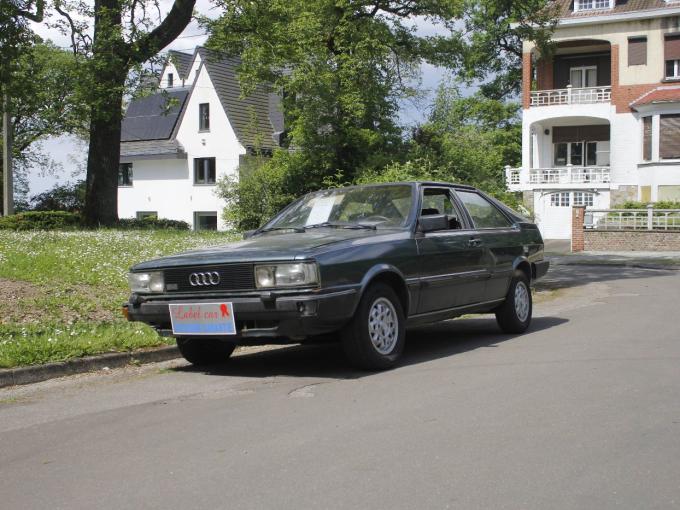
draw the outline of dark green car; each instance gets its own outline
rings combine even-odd
[[[359,368],[380,369],[391,367],[403,352],[406,326],[439,321],[470,313],[495,313],[500,328],[506,333],[521,333],[529,327],[532,311],[531,282],[547,273],[548,263],[543,256],[543,240],[536,226],[501,203],[471,187],[431,182],[355,186],[309,193],[287,207],[263,227],[246,235],[243,241],[141,263],[132,268],[129,277],[132,294],[126,306],[129,319],[150,324],[162,334],[175,336],[182,355],[193,364],[224,362],[237,345],[314,341],[323,338],[339,338],[350,361]]]

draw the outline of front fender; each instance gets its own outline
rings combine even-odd
[[[406,280],[402,272],[396,267],[390,264],[383,263],[372,266],[365,274],[361,281],[358,296],[355,303],[353,314],[355,313],[359,303],[369,285],[379,278],[385,278],[395,289],[400,298],[404,303],[405,314],[408,315],[411,299],[410,293],[406,284]]]

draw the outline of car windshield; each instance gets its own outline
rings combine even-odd
[[[393,228],[405,226],[412,206],[412,187],[406,184],[404,185],[385,185],[334,189],[309,194],[296,203],[279,217],[265,226],[262,230],[278,230],[283,229],[304,230],[317,227],[360,228]]]

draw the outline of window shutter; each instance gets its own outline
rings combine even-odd
[[[660,158],[665,159],[680,159],[680,114],[671,114],[667,115],[661,115],[660,120],[660,143],[659,147],[660,153]]]
[[[643,159],[646,161],[650,161],[652,158],[652,117],[643,117]]]
[[[680,34],[676,34],[674,35],[666,36],[665,41],[665,60],[676,60],[680,59]]]
[[[568,142],[593,141],[610,141],[610,125],[588,125],[586,126],[558,126],[553,128],[553,143]]]
[[[636,38],[630,38],[628,42],[628,66],[639,65],[646,65],[647,61],[647,37],[638,37]]]

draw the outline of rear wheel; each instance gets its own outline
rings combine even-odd
[[[496,316],[497,322],[502,331],[506,333],[522,333],[529,327],[532,316],[532,297],[528,277],[521,271],[516,271],[509,288],[508,293],[504,302],[496,311]]]
[[[214,339],[198,338],[177,338],[177,345],[180,352],[185,359],[191,363],[198,366],[203,366],[221,363],[225,362],[230,357],[236,346],[233,344]]]
[[[405,341],[405,320],[402,305],[394,290],[386,284],[378,283],[370,286],[364,294],[351,321],[344,329],[342,333],[342,342],[346,356],[353,365],[359,368],[371,370],[382,370],[392,367],[396,362],[403,352]]]

